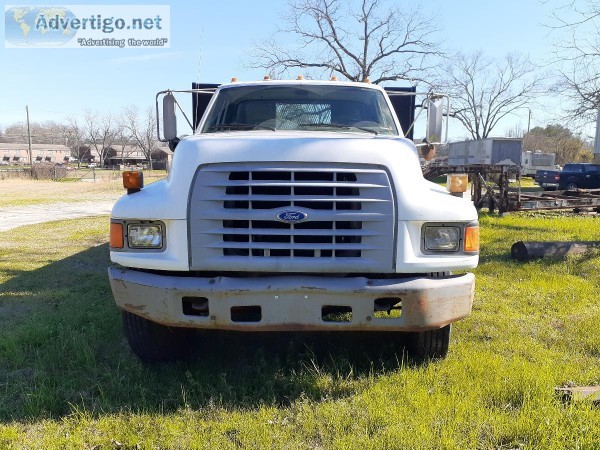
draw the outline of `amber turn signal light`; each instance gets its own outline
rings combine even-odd
[[[143,181],[143,173],[136,171],[126,171],[122,173],[123,181],[123,185],[125,189],[127,189],[128,193],[139,192],[144,186]]]
[[[464,251],[472,253],[479,252],[480,247],[479,230],[479,226],[468,226],[465,230]]]
[[[446,182],[447,190],[451,193],[459,193],[466,192],[468,188],[468,174],[448,174],[447,177],[447,184]]]
[[[120,249],[124,247],[123,224],[119,223],[110,223],[110,248],[116,248]]]

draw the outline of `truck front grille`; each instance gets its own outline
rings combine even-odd
[[[378,166],[331,164],[333,168],[307,164],[218,164],[202,166],[197,173],[190,200],[190,252],[192,269],[205,270],[274,270],[290,272],[337,271],[357,270],[378,272],[391,269],[393,263],[394,231],[395,215],[393,197],[387,172]],[[307,217],[298,223],[287,223],[276,216],[283,211],[291,211]]]

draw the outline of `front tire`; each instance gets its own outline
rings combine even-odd
[[[122,311],[122,317],[124,333],[133,352],[143,361],[149,363],[163,362],[176,360],[184,355],[188,352],[190,347],[189,343],[191,331],[187,329],[170,327],[164,326],[141,317],[126,311]]]
[[[415,332],[410,334],[408,349],[409,356],[419,361],[431,359],[439,359],[444,358],[447,354],[449,346],[451,331],[451,325],[449,324],[439,329],[429,330],[421,332]]]

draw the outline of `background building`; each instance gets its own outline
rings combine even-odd
[[[34,163],[39,162],[63,163],[68,161],[72,151],[67,147],[63,145],[51,144],[31,144],[31,155]],[[0,164],[5,165],[15,165],[30,164],[29,155],[29,145],[26,143],[0,143]]]

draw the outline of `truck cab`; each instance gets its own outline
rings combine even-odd
[[[479,236],[477,213],[472,204],[423,179],[416,146],[406,137],[384,88],[366,83],[293,80],[222,84],[213,94],[193,136],[177,137],[173,99],[165,100],[165,138],[177,145],[168,179],[146,186],[136,185],[114,205],[111,216],[110,283],[117,306],[122,310],[124,330],[133,352],[146,361],[163,361],[185,352],[189,330],[284,331],[314,331],[406,333],[411,343],[410,350],[416,358],[444,357],[448,349],[451,324],[470,314],[474,293],[474,274],[462,271],[478,266]]]

